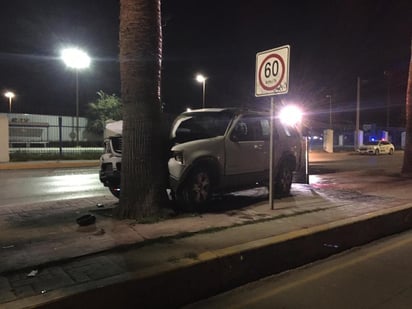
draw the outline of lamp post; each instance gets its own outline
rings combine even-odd
[[[203,98],[202,103],[202,108],[205,108],[205,89],[206,81],[206,77],[202,76],[204,75],[199,74],[196,76],[196,80],[200,83],[202,83],[203,93],[202,91],[203,96],[201,97]]]
[[[332,95],[326,95],[326,98],[329,98],[329,128],[332,129]]]
[[[357,80],[357,96],[356,115],[355,134],[355,136],[354,147],[356,151],[358,149],[360,145],[359,136],[360,118],[360,91],[361,83],[361,79],[358,75]]]
[[[360,131],[361,133],[360,126],[360,106],[361,86],[362,84],[366,84],[369,81],[365,79],[361,79],[358,75],[357,80],[357,97],[356,116],[356,127],[355,146],[355,151],[363,142],[363,135],[360,136]]]
[[[79,146],[79,90],[78,71],[81,69],[88,68],[91,61],[89,56],[83,51],[77,48],[68,48],[61,51],[61,58],[66,65],[66,66],[70,68],[75,69],[76,85],[76,146]]]
[[[390,119],[390,113],[391,99],[391,95],[390,90],[392,73],[388,71],[384,71],[384,75],[386,76],[387,80],[387,92],[386,111],[386,129],[389,133]]]
[[[15,96],[16,95],[12,92],[10,91],[8,91],[4,94],[9,100],[9,113],[11,113],[12,107],[12,100]]]

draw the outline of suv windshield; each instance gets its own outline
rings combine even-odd
[[[184,113],[177,118],[172,129],[171,137],[175,143],[182,143],[195,140],[215,137],[224,135],[230,122],[233,117],[233,113],[226,111],[222,112],[206,112]]]

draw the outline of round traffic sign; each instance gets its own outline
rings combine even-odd
[[[258,77],[259,85],[266,91],[275,91],[278,86],[280,85],[283,80],[286,71],[285,67],[285,63],[283,59],[279,54],[275,53],[270,53],[272,54],[267,55],[261,63],[259,67],[258,73]]]

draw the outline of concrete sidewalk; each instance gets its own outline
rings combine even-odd
[[[0,305],[5,308],[21,308],[37,306],[52,308],[72,308],[78,305],[105,308],[120,304],[124,307],[166,306],[175,307],[228,289],[259,277],[285,270],[407,228],[412,225],[411,180],[388,176],[363,175],[355,172],[317,176],[311,185],[294,184],[291,197],[275,201],[275,210],[270,210],[265,189],[256,190],[229,195],[215,202],[215,207],[209,212],[201,214],[172,216],[156,223],[144,224],[131,220],[117,221],[110,216],[116,200],[109,196],[99,198],[73,200],[1,209],[0,216]],[[79,228],[75,219],[87,212],[96,216],[96,224]],[[234,204],[240,206],[232,210],[226,206]]]

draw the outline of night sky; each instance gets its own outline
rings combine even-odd
[[[385,125],[387,93],[389,88],[391,103],[391,125],[402,125],[404,111],[412,29],[412,1],[407,0],[281,1],[258,0],[254,1],[211,0],[207,1],[169,0],[162,2],[163,36],[162,98],[167,112],[178,113],[189,107],[202,107],[202,86],[194,80],[196,73],[202,73],[208,77],[206,84],[206,106],[268,106],[269,97],[258,98],[254,97],[255,53],[287,44],[291,45],[290,66],[290,86],[288,95],[277,96],[276,100],[301,104],[315,121],[328,123],[329,101],[325,95],[332,95],[335,122],[354,122],[356,101],[356,76],[362,77],[361,103],[362,107],[361,121]],[[3,5],[0,15],[1,24],[0,31],[1,48],[0,55],[0,90],[14,90],[17,96],[13,103],[13,112],[62,115],[75,115],[75,75],[59,58],[61,48],[74,45],[83,48],[93,59],[92,66],[80,73],[80,114],[84,116],[87,103],[95,99],[97,90],[120,95],[118,49],[119,1],[113,0],[16,0]],[[7,99],[3,96],[0,112],[8,112]],[[390,77],[384,75],[384,71],[390,72]]]

